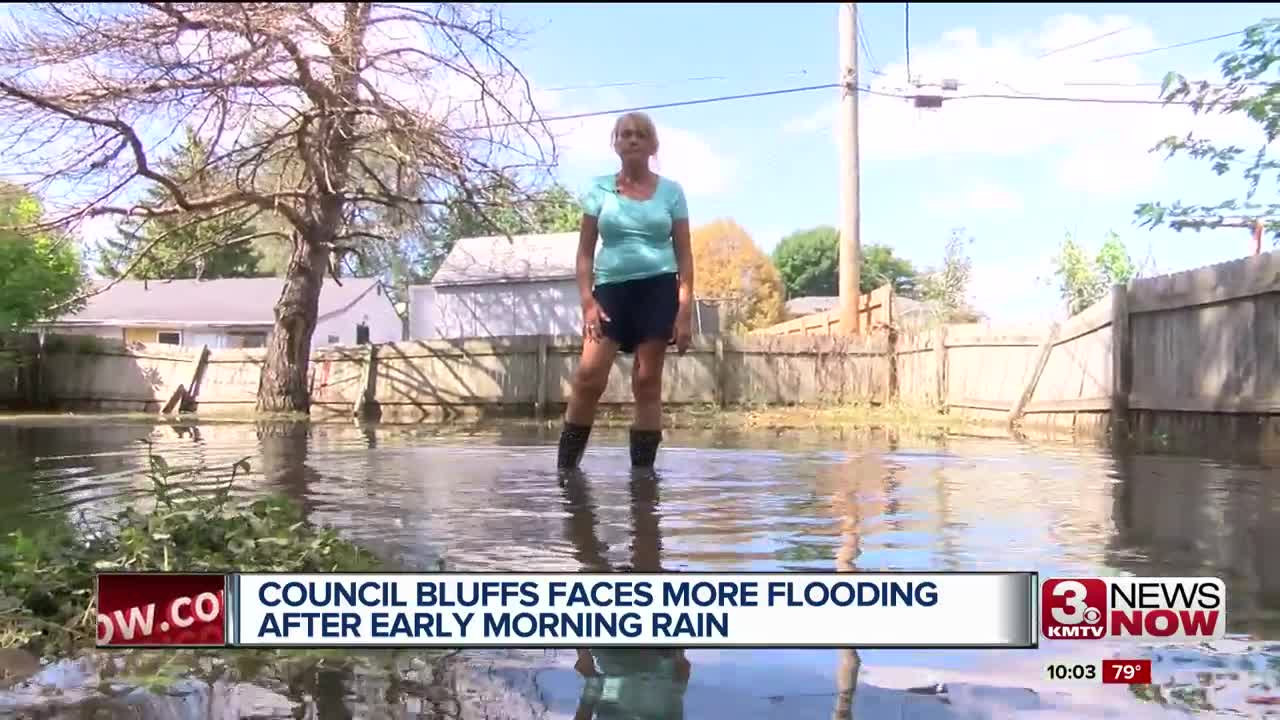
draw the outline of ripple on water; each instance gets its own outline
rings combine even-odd
[[[1230,583],[1232,629],[1255,643],[1151,651],[1171,679],[1198,671],[1218,673],[1208,690],[1210,700],[1242,709],[1248,683],[1280,684],[1275,645],[1280,638],[1280,555],[1266,550],[1280,545],[1280,483],[1271,469],[1181,457],[1139,455],[1120,458],[1076,448],[1034,447],[1001,440],[952,439],[942,446],[895,447],[841,440],[836,447],[798,438],[761,440],[759,449],[738,449],[694,435],[670,432],[653,482],[637,479],[629,470],[624,435],[603,433],[587,453],[580,482],[562,484],[554,469],[554,435],[533,436],[514,429],[456,439],[411,429],[314,428],[310,433],[270,432],[250,426],[224,425],[179,429],[134,425],[0,431],[8,480],[0,486],[0,527],[26,522],[31,510],[59,506],[108,512],[145,487],[143,439],[173,465],[200,463],[224,467],[248,455],[253,469],[234,490],[241,496],[280,491],[298,501],[313,520],[323,522],[411,567],[432,569],[441,557],[452,570],[574,570],[600,563],[619,568],[657,562],[667,570],[831,570],[841,561],[863,570],[1024,569],[1050,574],[1219,575]],[[691,696],[699,706],[729,707],[734,692],[763,697],[833,687],[840,657],[834,652],[741,651],[697,653]],[[925,675],[959,682],[970,670],[985,682],[1016,686],[1042,684],[1043,666],[1050,656],[1088,655],[1089,660],[1147,651],[1134,646],[1058,645],[1022,653],[881,651],[863,653],[865,682],[888,688],[895,667],[908,671],[914,685]],[[1123,705],[1124,693],[1105,697],[1103,704]],[[728,669],[754,677],[744,687]]]

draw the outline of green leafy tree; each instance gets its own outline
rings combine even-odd
[[[773,251],[773,262],[784,282],[788,297],[833,296],[838,295],[839,232],[828,225],[794,232],[781,240]],[[860,261],[860,292],[865,294],[887,283],[892,283],[897,294],[909,297],[916,297],[919,274],[910,262],[894,255],[892,248],[878,244],[863,245]]]
[[[1184,136],[1169,136],[1157,143],[1152,151],[1165,151],[1168,159],[1180,155],[1208,163],[1215,175],[1222,176],[1238,172],[1248,184],[1243,198],[1230,198],[1216,204],[1142,203],[1134,210],[1140,225],[1154,228],[1166,225],[1176,230],[1222,227],[1251,227],[1260,222],[1276,241],[1280,241],[1280,202],[1258,202],[1259,192],[1274,198],[1280,164],[1270,151],[1280,132],[1280,83],[1276,79],[1276,66],[1280,58],[1280,19],[1267,19],[1247,28],[1236,50],[1224,52],[1217,57],[1223,82],[1191,81],[1179,73],[1171,72],[1166,75],[1160,96],[1167,102],[1187,103],[1196,114],[1237,114],[1245,116],[1257,124],[1262,135],[1258,148],[1252,151],[1233,145],[1225,146],[1190,133]]]
[[[957,228],[952,231],[945,248],[942,266],[923,272],[919,285],[920,299],[924,301],[937,321],[947,323],[958,323],[977,322],[983,320],[983,315],[970,306],[967,295],[972,273],[972,260],[967,255],[965,247],[973,243],[973,237],[966,238],[963,229]]]
[[[0,328],[7,332],[23,331],[38,321],[51,318],[65,312],[73,312],[83,307],[83,300],[79,299],[87,280],[74,242],[53,232],[32,232],[27,228],[40,225],[44,219],[43,207],[35,196],[19,187],[0,183]]]
[[[1089,257],[1086,251],[1071,235],[1067,235],[1052,261],[1060,292],[1069,312],[1074,315],[1098,302],[1106,295],[1113,284],[1127,283],[1136,273],[1136,266],[1116,233],[1110,231],[1094,258]]]
[[[872,244],[863,246],[860,273],[860,291],[865,294],[887,283],[891,283],[897,295],[916,299],[918,295],[919,273],[909,260],[895,256],[892,248],[884,245]]]
[[[833,227],[821,226],[794,232],[779,241],[773,252],[773,262],[783,282],[788,298],[838,295],[838,231]]]
[[[254,212],[247,210],[237,212],[183,213],[151,219],[131,219],[117,225],[119,237],[103,241],[98,247],[98,272],[105,277],[117,278],[126,272],[130,278],[144,279],[253,277],[262,274],[259,265],[262,256],[253,241],[266,239],[253,222]],[[229,184],[210,168],[208,147],[191,128],[187,126],[183,141],[174,154],[161,163],[161,170],[179,182],[188,193],[203,195],[225,190]],[[147,203],[159,204],[168,196],[169,190],[157,183],[147,189]]]
[[[508,53],[516,34],[496,8],[448,3],[343,3],[207,3],[27,4],[22,22],[0,34],[0,149],[8,172],[82,188],[49,223],[66,227],[86,217],[140,218],[219,217],[249,210],[282,231],[288,252],[257,393],[258,413],[308,413],[311,407],[309,347],[316,331],[323,285],[370,244],[402,236],[404,223],[459,196],[475,206],[490,201],[485,188],[498,176],[532,181],[554,166],[555,144],[537,110],[530,86]],[[185,190],[187,179],[166,174],[159,162],[188,121],[210,137],[210,173],[229,186],[206,193]],[[91,82],[49,82],[50,72],[71,61],[92,74]],[[153,183],[168,191],[156,197],[145,194]]]

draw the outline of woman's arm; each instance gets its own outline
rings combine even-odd
[[[586,307],[589,303],[594,301],[593,291],[594,283],[594,258],[596,245],[598,237],[598,219],[595,215],[584,214],[581,221],[578,248],[576,259],[576,277],[582,305]]]
[[[689,221],[687,217],[673,221],[672,228],[672,234],[677,262],[679,281],[679,303],[682,310],[691,310],[693,300],[694,272]]]

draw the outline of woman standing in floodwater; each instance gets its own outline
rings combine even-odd
[[[594,178],[585,197],[576,268],[584,319],[582,358],[575,373],[559,445],[558,465],[562,469],[576,468],[587,445],[599,402],[617,353],[635,354],[632,381],[635,415],[630,432],[630,454],[633,467],[653,467],[662,437],[661,384],[665,354],[672,343],[683,354],[692,338],[693,270],[687,202],[681,184],[651,171],[650,160],[658,151],[657,131],[651,119],[643,113],[629,113],[617,119],[612,134],[613,147],[622,164],[619,172]]]

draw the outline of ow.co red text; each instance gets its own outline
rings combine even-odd
[[[99,576],[97,627],[97,642],[99,646],[208,645],[223,645],[225,640],[225,592],[222,578],[208,575],[178,576],[159,574],[121,575],[111,577]]]

